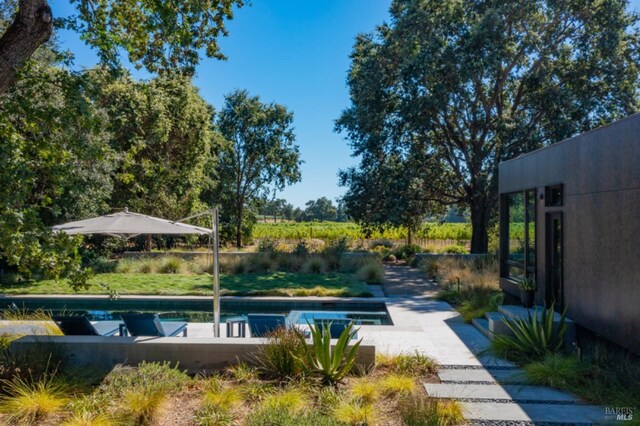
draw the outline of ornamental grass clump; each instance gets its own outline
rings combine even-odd
[[[1,380],[4,395],[0,395],[0,411],[6,414],[9,421],[13,423],[34,424],[54,414],[61,412],[68,402],[67,393],[67,389],[59,380],[55,379],[53,375],[43,377],[36,381],[31,381],[19,376],[15,376],[10,380]]]
[[[401,398],[398,402],[397,407],[400,417],[404,424],[414,426],[452,426],[466,423],[460,407],[455,401],[445,400],[438,400],[419,395],[408,395]]]
[[[400,374],[414,377],[432,374],[435,373],[437,367],[437,363],[427,356],[416,351],[414,354],[397,354],[393,355],[381,354],[376,354],[376,367],[391,371]]]
[[[327,272],[327,264],[323,258],[316,256],[314,256],[307,259],[303,264],[301,270],[306,273],[319,274]]]
[[[308,357],[307,354],[309,350],[305,340],[303,332],[295,328],[291,329],[279,328],[268,336],[266,344],[260,348],[256,357],[256,362],[259,367],[262,376],[279,381],[289,381],[299,377],[305,372],[306,368],[304,361]]]
[[[379,261],[375,260],[371,260],[361,266],[357,273],[358,278],[364,281],[368,284],[380,284],[383,282],[384,274],[384,270],[382,266]]]

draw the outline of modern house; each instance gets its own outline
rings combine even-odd
[[[555,304],[557,312],[566,309],[567,315],[579,325],[610,341],[640,354],[640,113],[502,163],[499,170],[501,257],[501,289],[514,296],[519,296],[518,279],[526,275],[535,277],[537,284],[535,299],[538,306]]]

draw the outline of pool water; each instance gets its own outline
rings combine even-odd
[[[390,323],[387,312],[381,311],[374,312],[364,311],[321,311],[279,310],[281,311],[257,312],[254,313],[266,313],[281,314],[287,316],[287,323],[292,324],[304,325],[308,323],[313,324],[315,320],[351,319],[356,323],[362,325],[389,325]],[[157,313],[162,321],[183,321],[195,323],[209,323],[213,322],[213,312],[189,311],[170,311],[166,312],[148,311],[141,310],[135,311],[105,311],[93,310],[71,311],[67,310],[55,311],[51,311],[52,315],[83,315],[94,321],[120,320],[120,315],[127,313]],[[234,317],[245,316],[248,312],[223,312],[221,314],[221,323],[226,322],[226,319]]]

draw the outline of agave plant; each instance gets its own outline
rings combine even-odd
[[[562,314],[557,327],[554,326],[554,305],[552,304],[550,308],[544,309],[539,313],[537,307],[533,315],[530,312],[526,318],[522,317],[514,320],[502,320],[514,335],[494,335],[493,348],[499,354],[517,358],[542,359],[546,354],[557,352],[562,348],[567,328],[565,317],[566,309]]]
[[[312,348],[306,356],[306,359],[302,360],[311,372],[320,376],[324,382],[333,384],[338,382],[348,374],[354,367],[358,350],[361,343],[362,339],[349,347],[349,343],[356,334],[359,329],[354,329],[354,324],[350,323],[341,333],[333,349],[331,347],[331,342],[330,325],[321,327],[316,324],[310,326],[312,342]]]

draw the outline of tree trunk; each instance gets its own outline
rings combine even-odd
[[[471,246],[470,253],[487,253],[488,249],[488,227],[490,216],[490,209],[486,207],[483,199],[480,205],[471,205],[471,215],[472,231]]]
[[[15,19],[0,38],[0,95],[12,86],[16,79],[16,73],[39,47],[49,39],[52,33],[52,12],[46,0],[20,0],[17,13]]]
[[[242,221],[243,209],[241,205],[238,205],[236,211],[236,226],[235,230],[236,248],[240,249],[242,246]]]
[[[412,245],[413,241],[413,232],[411,227],[408,227],[407,241],[407,245]]]

